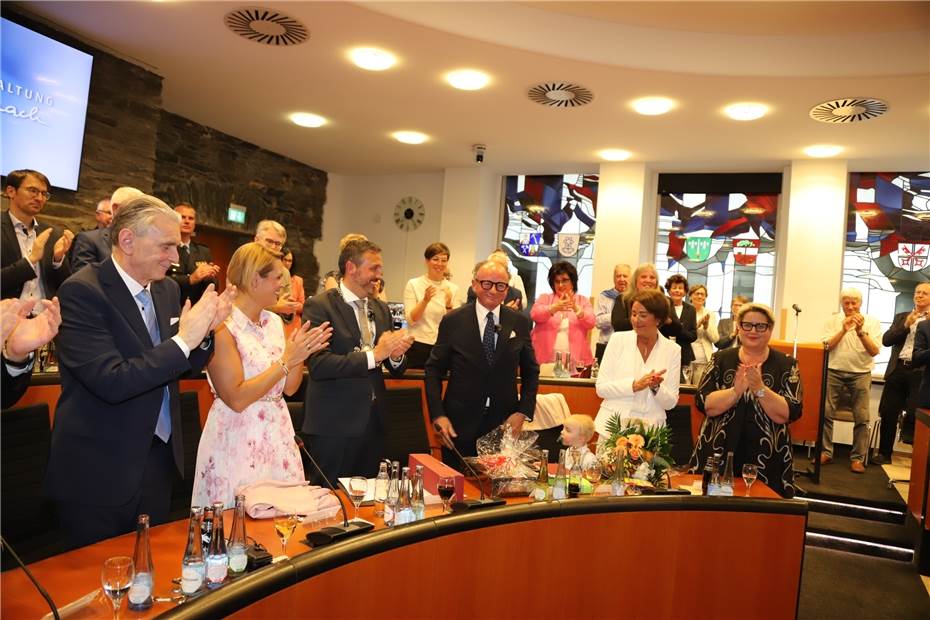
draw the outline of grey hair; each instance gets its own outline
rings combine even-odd
[[[852,288],[846,288],[841,291],[840,298],[841,301],[847,298],[858,300],[860,303],[862,300],[862,293],[858,289]]]
[[[283,225],[273,220],[262,220],[257,225],[255,234],[256,236],[265,230],[270,229],[283,236],[286,241],[287,236],[287,232]]]
[[[177,224],[180,224],[180,215],[159,199],[153,196],[142,194],[140,196],[132,199],[119,209],[112,221],[110,239],[112,247],[118,247],[120,230],[128,229],[138,236],[144,236],[157,217],[167,217]]]
[[[493,267],[502,271],[500,272],[509,278],[509,272],[506,266],[500,262],[492,259],[486,259],[488,260],[481,261],[476,264],[473,270],[473,279],[477,279],[477,275],[480,270],[486,267]]]
[[[133,187],[125,186],[115,190],[110,199],[111,205],[117,205],[121,206],[138,197],[145,196],[145,193]]]

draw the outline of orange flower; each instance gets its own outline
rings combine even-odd
[[[630,449],[629,454],[631,459],[636,460],[640,459],[642,455],[642,451],[638,448],[634,447]]]
[[[645,443],[644,439],[641,435],[637,434],[631,434],[628,439],[631,445],[637,448],[642,448]]]

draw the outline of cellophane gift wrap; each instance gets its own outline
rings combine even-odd
[[[476,443],[478,457],[466,457],[469,463],[480,473],[487,475],[492,481],[492,495],[525,495],[537,477],[540,458],[540,453],[536,446],[538,434],[532,431],[523,431],[517,435],[512,434],[508,425],[504,425],[479,438]]]

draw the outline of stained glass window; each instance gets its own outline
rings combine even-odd
[[[862,313],[875,317],[885,330],[890,326],[896,313],[911,310],[913,306],[913,292],[918,283],[930,281],[930,172],[920,173],[850,173],[849,180],[847,229],[843,269],[843,288],[856,288],[863,293]],[[884,374],[891,348],[883,348],[876,360],[875,374]]]
[[[592,297],[593,260],[598,186],[598,175],[568,174],[564,175],[505,176],[502,244],[525,284],[529,306],[541,294],[549,292],[548,271],[553,263],[563,261],[571,262],[578,271],[578,293]]]

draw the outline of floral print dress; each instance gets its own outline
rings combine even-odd
[[[739,477],[744,463],[758,464],[758,478],[783,497],[793,497],[795,491],[791,440],[789,425],[777,423],[767,416],[755,397],[747,393],[742,396],[731,409],[715,417],[705,418],[689,466],[700,474],[708,457],[718,453],[726,457],[727,452],[734,451],[734,475]],[[789,410],[789,423],[801,418],[802,392],[797,360],[771,348],[768,357],[761,367],[762,380],[767,387],[786,399]],[[705,412],[705,400],[712,392],[732,388],[739,363],[739,347],[718,351],[707,365],[695,398],[696,408]]]
[[[217,396],[213,403],[199,443],[192,499],[192,505],[205,506],[221,500],[227,508],[233,507],[235,490],[243,485],[266,479],[285,481],[303,481],[304,473],[301,458],[294,441],[294,430],[287,406],[282,397],[284,381],[283,377],[267,394],[238,413],[232,410]],[[235,306],[225,323],[236,344],[246,380],[263,372],[280,359],[285,347],[284,323],[276,314],[262,310],[259,324],[253,323]]]

